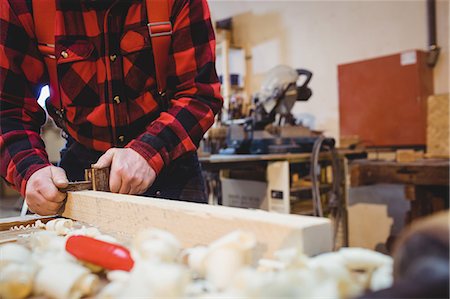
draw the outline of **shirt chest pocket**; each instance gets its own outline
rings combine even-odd
[[[120,42],[120,51],[123,58],[123,74],[125,86],[125,92],[129,100],[134,100],[141,96],[145,92],[154,90],[156,87],[154,78],[155,78],[154,58],[147,26],[141,26],[126,30],[121,37]]]
[[[62,104],[65,108],[76,107],[80,110],[84,108],[91,108],[100,104],[99,91],[99,80],[97,72],[98,54],[93,44],[87,40],[80,40],[62,39],[57,41],[56,48],[57,69],[60,87]]]

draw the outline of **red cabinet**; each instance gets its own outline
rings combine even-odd
[[[426,52],[413,50],[393,55],[340,65],[338,67],[339,95],[340,133],[341,137],[355,135],[367,146],[405,146],[426,145],[426,98],[433,93],[433,74],[432,69],[426,65]]]

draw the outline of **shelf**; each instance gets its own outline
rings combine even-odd
[[[312,197],[312,187],[304,186],[306,187],[291,187],[290,190],[290,194],[291,202],[301,201],[301,199],[311,199]],[[332,185],[330,184],[320,184],[319,189],[321,194],[324,194],[328,192],[332,189]]]

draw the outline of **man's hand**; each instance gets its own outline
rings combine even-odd
[[[150,166],[146,160],[138,153],[132,149],[128,148],[112,148],[100,157],[96,164],[92,165],[93,168],[102,168],[110,166],[111,167],[110,178],[110,188],[111,192],[125,194],[140,194],[145,192],[153,183],[156,177],[156,173]]]
[[[52,215],[56,214],[62,205],[66,197],[66,194],[58,191],[58,188],[63,188],[68,186],[68,180],[65,171],[61,168],[53,166],[47,166],[33,173],[27,182],[25,194],[25,199],[27,203],[28,207],[31,211],[40,215]]]

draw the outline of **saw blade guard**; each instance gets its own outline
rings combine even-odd
[[[259,100],[265,111],[269,113],[277,106],[278,100],[285,92],[291,85],[296,83],[299,77],[298,72],[294,69],[288,66],[284,65],[280,65],[271,69],[267,74],[261,85],[261,89],[259,93]]]

